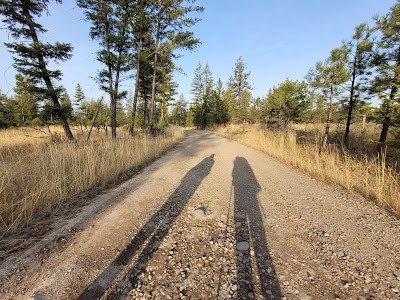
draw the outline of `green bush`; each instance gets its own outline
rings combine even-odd
[[[43,125],[43,121],[39,118],[37,117],[35,118],[30,121],[30,125],[33,126],[39,126]]]

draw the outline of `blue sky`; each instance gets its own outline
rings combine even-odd
[[[194,52],[187,52],[176,63],[187,75],[176,74],[175,81],[179,84],[178,93],[183,95],[190,101],[190,86],[193,76],[193,72],[199,61],[203,64],[208,63],[215,79],[221,78],[225,84],[231,76],[236,59],[242,56],[251,74],[250,81],[253,87],[252,93],[254,97],[266,95],[269,89],[288,78],[301,81],[308,71],[317,61],[325,59],[333,48],[340,46],[343,39],[350,39],[356,26],[364,21],[372,24],[372,17],[377,14],[386,14],[396,1],[392,0],[338,0],[334,1],[316,0],[282,0],[278,1],[262,0],[198,0],[198,4],[205,7],[205,12],[201,15],[202,21],[192,28],[198,38],[202,41],[202,45]],[[82,10],[78,8],[73,0],[64,0],[62,5],[52,3],[49,7],[49,15],[43,15],[40,21],[48,31],[42,36],[42,40],[68,42],[74,46],[73,59],[56,66],[62,70],[64,75],[61,83],[72,98],[77,83],[80,83],[86,95],[91,98],[97,98],[103,95],[93,77],[101,66],[96,60],[97,42],[89,39],[89,24],[83,18]],[[11,56],[4,45],[0,45],[0,90],[11,95],[15,82]],[[122,82],[122,88],[134,90],[134,80]],[[0,42],[9,41],[8,33],[4,30],[0,30]]]

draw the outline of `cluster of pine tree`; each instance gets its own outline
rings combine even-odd
[[[250,90],[252,88],[248,80],[250,75],[246,70],[246,66],[241,56],[237,61],[234,68],[234,73],[229,80],[226,90],[220,77],[216,83],[215,83],[208,64],[203,67],[200,62],[194,72],[194,77],[192,83],[192,88],[191,92],[193,96],[191,106],[187,108],[188,104],[182,94],[179,101],[175,105],[170,118],[172,123],[181,125],[192,126],[203,129],[210,126],[225,124],[232,121],[239,121],[237,122],[249,121],[249,111],[251,100],[252,100]]]
[[[0,93],[0,126],[7,126],[19,124],[36,124],[46,121],[49,116],[52,120],[56,119],[63,125],[66,135],[71,140],[75,140],[69,127],[68,119],[75,119],[83,125],[87,124],[93,114],[105,123],[108,115],[113,138],[116,138],[117,116],[122,99],[126,98],[128,92],[121,89],[121,81],[124,77],[135,78],[135,89],[130,110],[130,134],[134,134],[138,104],[142,101],[143,121],[149,134],[158,123],[162,123],[168,102],[174,97],[176,85],[173,81],[172,74],[175,69],[173,61],[177,49],[194,49],[200,42],[188,29],[200,20],[192,17],[194,12],[203,12],[203,7],[194,5],[195,0],[77,0],[77,5],[83,9],[86,19],[91,23],[90,38],[99,42],[100,49],[97,53],[97,59],[105,67],[97,73],[97,79],[101,88],[110,96],[110,108],[106,110],[102,101],[87,103],[84,97],[80,96],[77,88],[75,113],[68,96],[62,88],[54,84],[62,75],[59,70],[49,70],[48,65],[49,61],[62,61],[71,57],[72,48],[70,44],[60,43],[50,44],[39,40],[38,34],[47,32],[35,19],[47,10],[49,0],[1,0],[0,5],[0,13],[15,42],[5,43],[14,57],[14,66],[19,73],[17,80],[16,97],[10,98]]]

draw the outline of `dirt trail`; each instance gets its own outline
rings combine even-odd
[[[207,133],[191,132],[188,139],[124,184],[100,196],[71,219],[58,221],[64,224],[27,250],[3,261],[0,266],[0,299],[11,299],[233,299],[400,299],[400,222],[361,197],[349,195],[335,188],[319,182],[256,151],[232,141]]]

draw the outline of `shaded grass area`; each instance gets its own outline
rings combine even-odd
[[[77,145],[68,142],[60,135],[53,133],[42,138],[32,137],[26,137],[25,131],[1,132],[0,141],[0,170],[0,216],[1,234],[18,230],[24,226],[30,224],[34,216],[57,208],[59,204],[76,195],[96,187],[100,189],[123,175],[139,169],[158,157],[185,137],[185,133],[182,128],[172,126],[156,137],[145,136],[138,133],[135,138],[130,138],[126,131],[120,130],[117,141],[113,141],[102,132],[94,133],[90,142],[85,142],[87,134],[76,129],[75,134],[79,141]],[[14,136],[16,142],[12,143],[12,138],[5,139],[6,134]]]
[[[280,131],[263,128],[259,125],[227,125],[229,126],[216,128],[214,132],[222,136],[232,139],[261,151],[285,163],[304,171],[314,177],[329,183],[337,184],[350,191],[359,193],[370,199],[374,200],[381,206],[400,216],[400,174],[395,171],[393,167],[387,165],[385,156],[373,158],[367,155],[361,156],[354,156],[335,145],[331,144],[325,149],[321,149],[319,143],[315,140],[299,139],[295,130]]]
[[[362,159],[366,156],[371,159],[373,159],[377,156],[378,142],[381,131],[381,127],[374,123],[367,123],[363,125],[362,123],[356,123],[351,126],[349,138],[349,147],[345,150],[354,157]],[[323,138],[326,124],[308,124],[302,123],[300,124],[290,124],[289,129],[295,131],[298,144],[299,143],[320,143]],[[400,171],[399,165],[400,157],[400,149],[399,128],[392,127],[389,131],[387,142],[385,146],[386,152],[386,164],[392,167],[398,171]],[[344,145],[344,140],[345,124],[332,124],[328,141],[329,143],[334,145],[339,149],[345,148]]]

